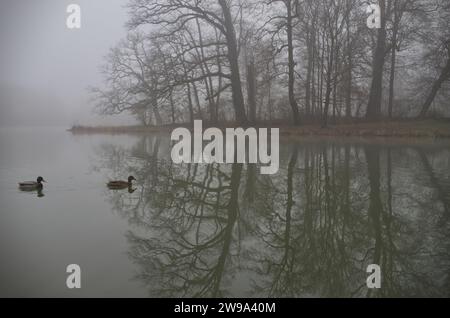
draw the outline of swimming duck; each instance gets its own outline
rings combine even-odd
[[[47,182],[42,178],[44,177],[39,176],[37,179],[37,181],[29,181],[19,182],[19,188],[24,191],[29,191],[38,190],[43,188],[43,186],[42,182]]]
[[[120,189],[131,188],[132,186],[132,181],[135,180],[136,180],[133,176],[129,176],[128,179],[128,181],[119,180],[111,181],[107,183],[108,188],[113,189]]]

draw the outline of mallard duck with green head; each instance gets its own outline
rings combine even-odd
[[[39,176],[36,181],[27,181],[19,182],[19,189],[23,191],[27,191],[42,190],[43,186],[42,182],[47,182],[42,178],[44,177]]]

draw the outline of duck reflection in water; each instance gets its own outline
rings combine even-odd
[[[45,196],[44,192],[43,194],[43,190],[42,188],[30,189],[23,189],[21,188],[19,189],[23,192],[36,193],[38,198],[41,198]]]

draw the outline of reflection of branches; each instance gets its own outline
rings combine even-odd
[[[264,285],[258,284],[257,289],[269,290],[269,296],[293,296],[323,294],[325,290],[330,294],[338,294],[342,291],[339,287],[340,282],[346,280],[349,274],[344,272],[345,268],[342,263],[348,260],[344,242],[337,217],[345,209],[345,201],[339,201],[340,191],[345,188],[340,186],[339,181],[345,179],[336,177],[337,170],[333,162],[330,167],[326,146],[316,149],[307,147],[304,151],[303,170],[304,182],[295,185],[297,166],[297,151],[294,147],[287,169],[285,198],[284,213],[277,213],[268,220],[266,225],[256,229],[256,233],[272,248],[271,252],[258,257],[256,263],[263,264],[257,268],[261,274],[269,277]],[[331,153],[334,160],[333,149]],[[326,279],[334,276],[334,279]]]
[[[132,246],[130,253],[133,260],[142,266],[142,273],[140,277],[151,286],[155,286],[154,293],[159,296],[218,296],[222,295],[221,283],[223,278],[225,266],[230,252],[234,228],[238,215],[238,192],[242,169],[242,165],[235,164],[232,169],[228,184],[224,185],[223,174],[218,165],[191,166],[179,171],[175,177],[171,170],[167,172],[170,191],[159,194],[164,203],[165,209],[147,226],[158,235],[146,239],[129,231],[128,237]]]
[[[369,218],[372,225],[374,240],[374,246],[371,250],[372,262],[381,266],[384,285],[375,295],[382,296],[395,296],[438,295],[439,291],[433,278],[423,267],[417,265],[416,262],[428,263],[430,255],[431,248],[423,243],[425,235],[423,231],[415,232],[414,225],[401,219],[399,214],[394,211],[393,206],[395,197],[392,192],[388,193],[388,211],[383,207],[381,189],[380,148],[376,146],[366,146],[365,150],[367,162],[370,188],[369,203]],[[388,161],[388,191],[392,191],[391,176],[391,163]],[[391,161],[391,152],[389,148],[387,159]],[[373,290],[368,290],[366,295],[371,296]],[[400,210],[402,205],[397,206]]]
[[[138,176],[138,181],[139,187],[133,191],[107,191],[108,198],[116,212],[123,217],[128,219],[130,224],[141,226],[145,224],[145,212],[154,189],[159,184],[158,177],[158,156],[160,152],[161,139],[154,136],[145,136],[140,138],[134,147],[130,148],[123,146],[103,143],[97,150],[98,158],[95,165],[95,169],[109,169],[108,174],[110,179],[124,178],[123,176],[133,175]]]
[[[372,145],[358,146],[330,143],[303,143],[281,148],[280,172],[271,176],[256,174],[257,165],[244,165],[194,164],[176,165],[160,156],[163,142],[149,141],[146,136],[130,150],[108,148],[102,154],[115,173],[127,175],[121,168],[134,173],[140,180],[138,190],[132,194],[116,192],[111,194],[111,203],[134,227],[126,234],[130,244],[130,257],[139,267],[138,279],[145,283],[155,296],[192,297],[242,295],[246,287],[253,296],[288,297],[313,296],[436,296],[444,294],[442,285],[449,284],[449,260],[448,227],[440,226],[436,211],[438,207],[426,193],[415,168],[399,167],[405,156],[411,157],[411,153],[402,149],[389,148],[384,156],[384,148]],[[366,285],[366,266],[372,262],[382,266],[382,289],[368,293]],[[252,282],[236,279],[238,274]]]
[[[423,166],[430,178],[430,180],[434,189],[436,189],[438,195],[438,199],[442,202],[444,208],[445,216],[448,219],[450,216],[450,202],[448,192],[447,190],[446,192],[436,176],[428,160],[428,159],[423,151],[419,151],[419,153]]]
[[[430,249],[423,245],[424,232],[418,231],[416,225],[402,215],[406,206],[402,200],[397,201],[392,191],[393,185],[388,185],[388,209],[384,209],[380,154],[380,148],[366,146],[367,174],[357,165],[358,157],[351,158],[351,150],[348,146],[336,149],[333,144],[322,148],[304,146],[303,189],[297,188],[295,201],[296,213],[294,219],[291,210],[293,201],[290,193],[292,176],[295,156],[291,154],[291,159],[288,165],[286,192],[281,191],[286,196],[285,213],[275,212],[264,221],[259,222],[255,232],[270,250],[263,253],[254,252],[256,271],[267,279],[255,281],[255,292],[266,292],[271,296],[301,296],[310,295],[333,296],[362,296],[367,293],[365,267],[370,263],[381,264],[383,288],[374,295],[379,296],[435,295],[439,293],[438,281],[424,269],[423,265],[432,266]],[[363,213],[369,209],[369,223]],[[368,185],[361,176],[368,176]],[[388,168],[389,178],[393,172]],[[367,193],[369,206],[365,208],[367,200]],[[301,190],[302,196],[297,198]],[[439,264],[440,255],[436,260]]]

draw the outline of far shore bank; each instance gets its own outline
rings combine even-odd
[[[295,126],[284,123],[259,123],[254,127],[280,128],[280,136],[290,137],[303,136],[312,137],[316,136],[321,137],[364,137],[368,138],[375,137],[388,138],[392,137],[399,138],[450,138],[450,120],[402,120],[400,121],[364,122],[336,124],[332,124],[325,128],[318,124],[306,124],[299,126]],[[190,124],[179,124],[175,125],[153,126],[141,126],[137,125],[133,126],[74,126],[67,130],[75,134],[128,134],[163,133],[169,133],[174,129],[178,127],[184,127],[189,128]],[[217,128],[239,127],[233,123],[222,123]],[[204,124],[202,129],[206,129],[210,125]]]

